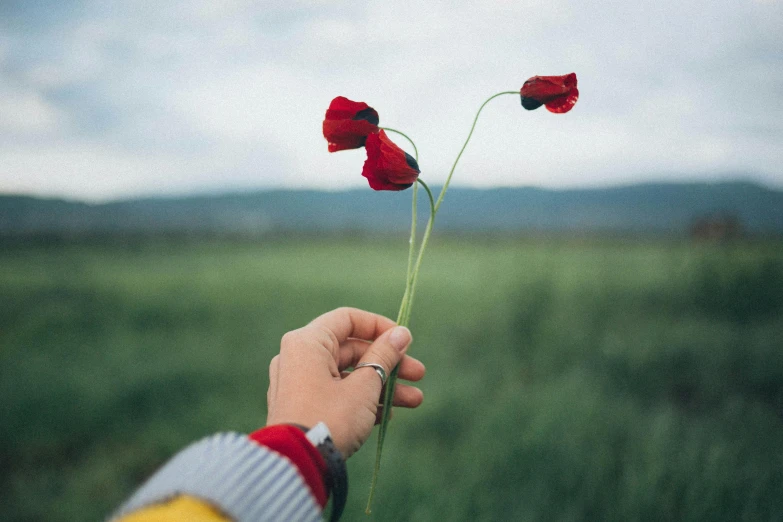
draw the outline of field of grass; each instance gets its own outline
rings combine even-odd
[[[418,411],[397,411],[389,432],[372,520],[783,520],[783,246],[780,242],[698,245],[682,242],[437,238],[424,263],[413,316],[411,351],[428,366],[424,403]],[[38,521],[98,520],[104,517],[156,468],[183,445],[218,430],[251,431],[264,423],[268,362],[277,350],[282,334],[339,305],[358,306],[394,317],[400,299],[406,253],[405,239],[298,239],[249,242],[222,240],[116,240],[100,242],[4,243],[0,246],[0,507],[3,520]],[[362,520],[374,454],[375,438],[349,462],[351,492],[344,520]]]

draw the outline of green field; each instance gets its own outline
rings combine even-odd
[[[373,520],[783,520],[783,244],[771,242],[701,245],[675,241],[569,240],[437,237],[424,262],[413,317],[413,353],[428,366],[424,403],[418,411],[397,411],[390,426]],[[202,436],[221,430],[251,431],[264,423],[268,362],[278,349],[280,336],[330,309],[347,304],[395,317],[404,278],[406,239],[278,239],[265,241],[118,239],[102,241],[6,242],[0,244],[0,510],[3,520],[100,520],[177,449]],[[363,514],[374,454],[374,439],[349,462],[351,490],[345,520],[367,520]]]

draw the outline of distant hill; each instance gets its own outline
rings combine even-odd
[[[321,232],[347,230],[372,232],[408,230],[410,217],[410,190],[396,193],[358,189],[342,192],[325,192],[309,190],[279,190],[174,198],[145,198],[97,204],[20,196],[0,196],[0,235],[39,233],[67,234],[100,233],[226,233],[259,234],[282,232]],[[737,218],[743,229],[752,234],[783,236],[783,192],[744,182],[721,183],[647,184],[609,188],[554,190],[536,188],[450,189],[438,217],[438,229],[443,230],[481,232],[499,231],[686,234],[696,219],[711,215],[730,215]],[[423,221],[428,213],[425,192],[420,191],[420,215]]]

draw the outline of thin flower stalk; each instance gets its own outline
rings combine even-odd
[[[406,286],[398,316],[398,324],[402,326],[409,326],[416,285],[424,253],[433,229],[435,218],[439,209],[457,166],[474,132],[479,117],[484,107],[493,99],[502,95],[509,94],[519,95],[519,91],[504,91],[491,96],[479,107],[467,138],[458,154],[446,180],[439,194],[436,202],[429,187],[419,178],[418,183],[422,185],[429,196],[430,214],[412,272],[410,270],[410,262],[411,258],[409,254],[409,269],[406,281]],[[393,403],[394,391],[399,369],[398,365],[393,369],[388,378],[384,393],[383,407],[377,445],[375,464],[368,500],[365,512],[369,515],[377,483],[380,467],[383,446]],[[415,239],[416,202],[414,198],[414,204],[410,255],[413,251]],[[413,143],[408,137],[398,131],[394,131],[402,135]],[[415,149],[418,162],[418,152],[414,144]]]
[[[412,205],[412,212],[411,229],[409,241],[409,247],[405,289],[401,305],[396,322],[400,325],[407,326],[407,322],[403,323],[403,316],[410,291],[410,287],[412,279],[412,273],[415,249],[417,222],[417,205],[418,183],[413,186]],[[415,160],[419,161],[418,149],[412,139],[404,133],[398,130],[386,127],[380,127],[381,129],[398,134],[405,138],[413,147]],[[430,196],[430,201],[432,198],[431,193],[427,190]]]

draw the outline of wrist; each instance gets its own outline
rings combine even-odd
[[[322,509],[326,506],[328,495],[324,478],[326,470],[326,463],[318,450],[307,438],[305,434],[299,428],[286,424],[274,424],[258,430],[249,435],[250,439],[286,458],[298,469],[299,473],[305,481],[315,499]]]
[[[347,470],[344,457],[333,441],[328,426],[323,422],[319,422],[310,428],[297,424],[291,424],[303,432],[306,438],[319,453],[325,464],[323,475],[323,481],[326,488],[327,496],[331,495],[332,499],[331,521],[338,520],[344,508],[347,497],[348,486],[347,477]]]

